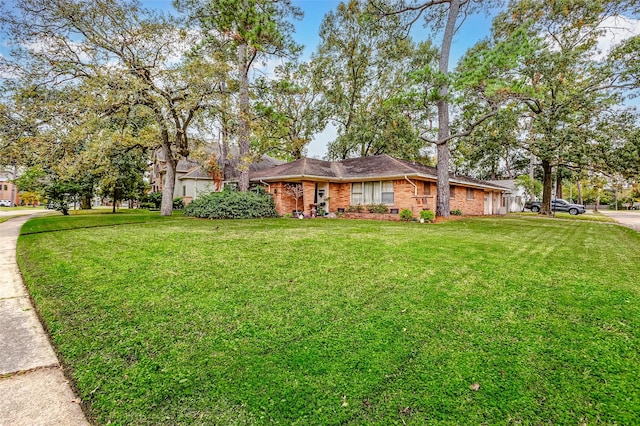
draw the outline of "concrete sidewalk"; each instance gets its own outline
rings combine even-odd
[[[63,374],[55,353],[39,321],[23,283],[16,262],[16,244],[20,228],[30,217],[23,216],[0,223],[0,426],[37,425],[59,425],[72,426],[89,424],[80,408],[79,399],[75,396]]]

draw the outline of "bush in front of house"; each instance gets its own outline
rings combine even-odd
[[[462,211],[459,209],[455,209],[450,212],[450,214],[456,216],[460,216],[462,215]]]
[[[431,210],[425,209],[420,212],[420,218],[427,222],[432,222],[435,218],[435,213]]]
[[[402,221],[411,221],[413,218],[413,212],[409,209],[404,209],[400,211],[399,216]]]
[[[226,191],[213,193],[201,196],[187,205],[184,211],[184,215],[202,218],[217,219],[246,219],[278,217],[273,199],[270,195],[251,192],[244,192]]]
[[[388,207],[384,204],[371,204],[366,206],[366,209],[371,213],[375,213],[384,214],[388,213]]]
[[[162,196],[162,192],[158,191],[159,192],[152,192],[141,197],[140,200],[141,204],[141,208],[159,209],[161,205]],[[143,204],[150,207],[142,207],[142,203]]]
[[[176,210],[181,210],[185,208],[184,199],[181,197],[177,197],[173,199],[173,209]]]
[[[359,203],[356,205],[349,205],[347,209],[347,212],[354,213],[360,213],[364,211],[364,207],[360,204]]]

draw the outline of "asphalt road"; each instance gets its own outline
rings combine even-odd
[[[612,218],[622,225],[629,227],[636,230],[636,231],[640,232],[640,211],[628,210],[621,210],[617,211],[613,210],[604,210],[604,209],[599,212]]]

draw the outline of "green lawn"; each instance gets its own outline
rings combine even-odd
[[[432,224],[337,220],[295,220],[215,221],[122,214],[136,224],[112,215],[94,216],[88,229],[75,218],[37,218],[27,223],[19,240],[18,257],[25,280],[92,421],[99,425],[215,424],[352,425],[367,424],[634,424],[640,416],[640,234],[627,228],[591,222],[518,217],[468,219]]]

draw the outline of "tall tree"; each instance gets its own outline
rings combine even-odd
[[[10,36],[13,47],[11,63],[5,63],[15,74],[38,84],[65,88],[84,82],[92,89],[86,93],[105,114],[138,105],[148,108],[154,115],[158,141],[167,163],[161,210],[161,215],[171,215],[176,165],[179,158],[187,156],[190,150],[189,128],[194,118],[202,109],[209,107],[218,91],[217,86],[224,80],[225,66],[213,57],[207,59],[197,55],[186,55],[186,46],[197,44],[199,35],[181,29],[173,18],[161,15],[141,7],[138,1],[98,0],[90,2],[75,0],[57,0],[44,2],[37,0],[18,0],[11,8],[5,7],[0,21]]]
[[[178,9],[185,12],[207,32],[210,41],[217,43],[221,40],[236,51],[236,70],[238,82],[237,134],[239,150],[239,186],[241,191],[247,191],[249,187],[249,167],[252,161],[250,149],[251,108],[250,101],[250,72],[256,60],[266,56],[296,57],[300,50],[299,46],[292,41],[291,34],[294,28],[287,18],[301,16],[301,11],[292,5],[291,0],[173,0]]]
[[[420,0],[399,0],[392,2],[384,2],[377,0],[369,0],[378,9],[380,16],[404,16],[408,26],[412,26],[422,18],[431,31],[431,35],[438,35],[439,44],[433,42],[433,46],[437,49],[438,60],[437,69],[432,69],[431,65],[427,65],[422,75],[430,77],[433,90],[427,89],[425,108],[430,110],[434,102],[437,110],[437,134],[433,137],[422,135],[424,140],[436,145],[437,157],[437,192],[436,215],[447,218],[450,214],[450,194],[449,183],[450,151],[449,142],[454,139],[471,134],[474,128],[491,116],[496,113],[497,109],[491,108],[472,122],[466,123],[465,127],[456,133],[451,133],[450,105],[453,93],[451,89],[454,81],[450,72],[450,57],[454,36],[467,15],[474,13],[484,7],[489,7],[495,2],[470,0],[432,0],[428,1]]]
[[[637,77],[629,72],[628,64],[637,64],[637,50],[616,51],[622,56],[630,56],[624,64],[619,61],[615,62],[611,54],[603,60],[597,46],[598,38],[606,32],[606,21],[626,11],[627,2],[609,1],[562,0],[551,2],[536,0],[521,0],[510,4],[510,8],[494,21],[494,37],[499,40],[509,36],[516,31],[526,29],[531,45],[535,45],[511,73],[513,95],[530,110],[532,118],[531,130],[535,135],[529,139],[529,149],[541,162],[543,173],[543,196],[541,214],[550,214],[554,167],[563,166],[578,166],[590,162],[590,146],[596,138],[598,124],[606,114],[622,102],[623,91],[637,88]]]
[[[393,101],[396,94],[406,86],[407,78],[405,70],[412,59],[415,47],[403,31],[398,17],[391,17],[381,25],[376,21],[376,10],[365,0],[349,0],[339,4],[336,10],[330,12],[324,17],[320,30],[321,42],[312,60],[317,89],[322,93],[327,106],[329,119],[337,128],[338,138],[329,145],[329,158],[339,159],[383,153],[404,154],[401,149],[404,144],[410,153],[400,157],[414,157],[420,141],[401,105]]]
[[[256,145],[255,150],[257,154],[268,154],[278,158],[293,160],[302,158],[305,154],[307,145],[311,142],[313,135],[323,130],[326,125],[326,109],[321,100],[321,94],[313,89],[313,77],[309,64],[288,62],[283,65],[276,67],[274,78],[260,78],[256,85],[257,89],[256,111],[257,117],[253,132]]]

